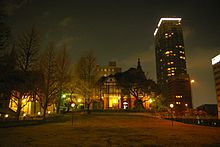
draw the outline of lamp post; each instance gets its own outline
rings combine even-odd
[[[185,103],[186,110],[185,111],[185,118],[187,115],[188,109],[188,105],[189,104]]]
[[[173,110],[174,104],[170,104],[171,111],[172,119],[172,127],[173,125]]]
[[[73,125],[73,108],[75,107],[75,103],[73,103],[71,104],[72,110],[72,127]]]
[[[191,81],[190,79],[191,89],[192,93],[191,91],[192,95],[192,105],[191,103],[192,107],[191,105],[192,108],[194,106],[195,98],[195,93],[196,87],[195,86],[196,82],[193,78]]]

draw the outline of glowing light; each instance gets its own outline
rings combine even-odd
[[[49,114],[52,112],[48,111],[48,115]]]
[[[220,62],[220,54],[216,56],[217,57],[212,58],[212,65],[216,64],[216,63]]]
[[[26,113],[24,113],[23,116],[24,118],[26,115]]]
[[[36,113],[39,115],[41,115],[41,112]]]
[[[117,100],[115,99],[113,99],[113,103],[117,103]]]
[[[174,106],[174,104],[170,104],[170,108],[173,108]]]
[[[73,103],[72,102],[71,107],[75,107],[75,103]]]
[[[80,99],[76,100],[80,103],[82,100],[83,99]]]
[[[190,82],[191,82],[191,84],[195,83],[195,80],[192,79]]]
[[[26,103],[27,99],[26,101],[26,98],[21,101],[24,103]]]
[[[161,24],[162,22],[163,21],[181,21],[181,18],[161,18],[158,24],[158,26],[159,28]]]
[[[62,98],[66,98],[66,94],[62,94]]]
[[[4,117],[7,118],[10,116],[7,114],[6,113]]]
[[[161,18],[154,33],[154,37],[157,33],[158,31],[158,29],[163,21],[179,21],[180,23],[181,19],[182,18]]]
[[[154,101],[151,99],[149,99],[149,102],[152,103]]]
[[[177,95],[176,98],[182,98],[182,96]]]
[[[158,29],[157,27],[154,33],[154,37],[157,33]]]
[[[186,102],[185,106],[188,107],[188,104]]]

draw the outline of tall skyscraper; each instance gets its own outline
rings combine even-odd
[[[220,54],[216,56],[217,57],[212,58],[212,62],[214,77],[215,83],[216,93],[218,108],[218,117],[220,120]]]
[[[161,18],[154,33],[155,43],[156,64],[157,80],[158,85],[159,85],[164,96],[167,104],[173,103],[177,111],[178,110],[182,110],[187,107],[192,108],[191,88],[189,75],[187,74],[186,63],[185,51],[184,44],[183,33],[181,23],[181,18]]]

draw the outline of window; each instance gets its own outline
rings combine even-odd
[[[176,98],[182,98],[182,96],[180,95],[176,95]]]
[[[180,57],[180,58],[185,60],[185,57],[181,56]]]

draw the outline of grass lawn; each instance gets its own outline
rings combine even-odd
[[[220,146],[220,128],[202,126],[198,126],[176,122],[174,122],[174,126],[171,125],[171,121],[167,120],[153,118],[141,113],[93,113],[90,115],[74,114],[73,125],[71,120],[60,123],[48,123],[39,125],[7,128],[0,128],[0,146],[89,146],[93,147],[102,146]]]

